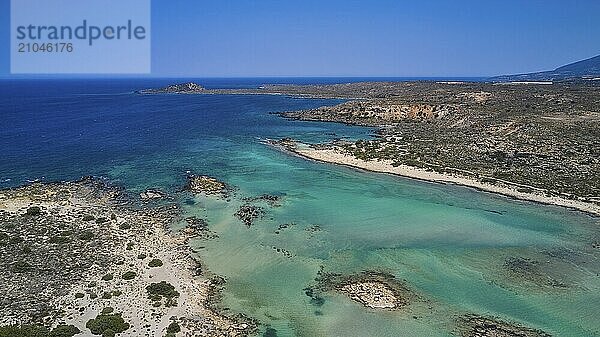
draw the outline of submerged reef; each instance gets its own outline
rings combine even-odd
[[[461,317],[458,322],[461,337],[550,337],[551,335],[541,330],[529,328],[515,323],[510,323],[494,318],[481,316],[472,314],[468,314]]]

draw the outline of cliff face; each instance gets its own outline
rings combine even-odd
[[[351,123],[361,122],[365,123],[392,123],[407,120],[420,120],[418,121],[440,119],[457,111],[459,106],[451,104],[438,104],[406,103],[383,101],[353,101],[330,107],[322,107],[314,110],[286,113],[284,116],[294,118],[304,118],[309,117],[314,120],[327,120],[343,121]]]
[[[372,117],[384,120],[396,121],[405,119],[426,120],[442,118],[456,109],[456,107],[451,105],[411,104],[367,104],[362,111],[367,117]]]

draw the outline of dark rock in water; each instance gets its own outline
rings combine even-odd
[[[242,205],[239,209],[235,214],[236,217],[242,221],[245,225],[249,227],[253,224],[254,220],[260,217],[264,214],[264,210],[260,207],[255,206],[251,205]]]
[[[188,226],[187,227],[192,229],[196,231],[204,231],[208,230],[208,222],[204,219],[199,218],[194,216],[192,216],[185,218],[185,220],[188,224]]]
[[[285,229],[289,228],[296,225],[297,224],[291,223],[287,223],[285,224],[280,224],[275,232],[275,234],[280,234],[281,231]]]
[[[565,282],[555,279],[541,266],[539,262],[528,258],[520,257],[510,257],[505,260],[503,267],[510,272],[510,276],[516,278],[520,281],[525,281],[530,282],[539,287],[566,288],[570,287]],[[567,251],[547,251],[546,254],[551,257],[565,259],[569,256]],[[544,265],[548,268],[547,264]]]
[[[316,233],[321,231],[322,229],[320,225],[314,224],[316,225],[312,225],[304,229],[311,235],[311,236]]]
[[[518,257],[510,257],[505,260],[504,267],[512,272],[517,273],[525,273],[530,274],[539,272],[538,262],[528,258]]]
[[[315,306],[321,306],[324,304],[325,300],[324,298],[320,296],[316,290],[311,287],[308,287],[303,289],[304,293],[309,297],[310,297],[310,303]]]
[[[271,327],[267,327],[265,331],[262,336],[265,337],[277,337],[277,330]]]
[[[147,189],[147,190],[139,194],[142,201],[158,200],[163,198],[167,195],[165,193],[157,189]]]
[[[211,284],[218,286],[224,285],[226,282],[225,278],[224,278],[220,276],[216,275],[211,278]]]
[[[320,291],[327,291],[334,290],[345,294],[352,299],[362,304],[367,307],[377,309],[391,309],[393,310],[402,308],[417,300],[416,294],[406,287],[402,281],[398,280],[392,275],[384,273],[372,271],[365,271],[359,274],[347,275],[343,275],[335,273],[326,273],[322,269],[316,279],[317,283],[316,288]],[[307,293],[312,294],[310,291],[304,291]]]
[[[218,194],[227,195],[228,189],[226,184],[212,177],[200,175],[188,175],[186,189],[194,193],[203,193],[209,195],[213,195]]]
[[[566,248],[557,248],[555,249],[542,251],[542,253],[548,256],[549,257],[561,260],[565,260],[570,262],[574,262],[581,258],[581,254],[573,250]]]
[[[290,258],[294,255],[289,251],[285,249],[281,248],[280,248],[273,246],[272,249],[278,253],[279,253],[288,258]]]
[[[208,222],[204,219],[193,216],[185,218],[185,221],[189,224],[181,231],[186,235],[190,237],[200,238],[205,239],[214,239],[220,237],[214,232],[209,230],[208,226]]]
[[[201,264],[200,261],[196,260],[195,261],[195,265],[193,269],[195,276],[201,276],[202,274],[203,269]]]
[[[541,330],[525,327],[521,325],[507,322],[494,318],[481,316],[473,314],[469,314],[462,317],[458,320],[459,329],[462,337],[550,337],[551,335]]]
[[[261,195],[256,197],[246,198],[243,199],[244,201],[249,202],[263,201],[267,203],[272,207],[276,207],[280,206],[280,201],[282,197],[278,195],[263,194]]]

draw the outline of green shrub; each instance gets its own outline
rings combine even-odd
[[[176,322],[171,322],[167,328],[167,333],[177,333],[181,331],[181,329],[178,323]]]
[[[95,220],[97,224],[101,224],[110,221],[107,218],[103,217],[98,217],[100,218],[96,218],[96,220]]]
[[[81,333],[81,331],[76,327],[72,325],[59,325],[51,331],[49,337],[72,337],[76,335]]]
[[[0,232],[0,246],[6,246],[9,242],[10,238],[8,234]]]
[[[121,294],[123,293],[119,290],[114,290],[113,292],[112,290],[112,295],[116,297],[123,295]]]
[[[49,335],[49,331],[46,327],[38,325],[12,325],[10,326],[6,326],[0,327],[0,337],[45,337]]]
[[[111,299],[113,295],[112,294],[111,292],[104,292],[102,296],[102,299]]]
[[[122,278],[125,280],[130,280],[134,279],[137,275],[136,273],[132,271],[128,271],[122,275]]]
[[[137,258],[139,259],[143,259],[142,260],[146,258],[148,256],[144,253],[140,253]]]
[[[88,230],[88,231],[83,232],[79,237],[81,240],[87,241],[91,241],[94,237],[95,236],[94,233]]]
[[[86,295],[83,293],[77,292],[79,293],[75,293],[75,298],[79,299],[84,297]]]
[[[99,296],[95,293],[93,292],[89,294],[89,298],[91,299],[95,299]]]
[[[51,331],[45,327],[40,325],[13,325],[7,326],[0,327],[0,337],[72,337],[82,332],[78,328],[72,325],[59,325]]]
[[[153,268],[156,267],[160,267],[164,264],[163,263],[160,259],[152,259],[148,264],[148,266]]]
[[[24,239],[19,236],[14,236],[10,238],[10,243],[12,244],[16,244],[20,243],[24,241]]]
[[[86,327],[90,330],[92,334],[97,335],[101,335],[104,337],[113,336],[117,333],[120,333],[125,331],[130,328],[130,324],[124,321],[120,314],[100,314],[94,319],[89,320],[86,324]]]
[[[131,225],[127,223],[122,223],[119,225],[119,229],[126,230],[131,228]]]
[[[91,215],[84,215],[83,217],[83,221],[91,221],[95,219],[95,217]]]
[[[15,263],[14,263],[12,267],[12,271],[15,273],[24,273],[33,270],[33,268],[30,264],[25,261],[22,260]]]
[[[68,237],[64,236],[52,236],[48,241],[49,243],[54,244],[62,244],[70,242],[72,240]]]
[[[105,274],[102,278],[102,280],[107,281],[109,281],[113,279],[114,277],[115,276],[111,273],[107,273],[109,274]]]
[[[31,216],[36,216],[42,213],[40,207],[36,206],[32,206],[28,208],[26,212],[26,215]]]
[[[165,307],[173,307],[177,306],[177,300],[174,298],[166,298],[164,303]]]
[[[152,283],[146,287],[149,297],[154,296],[163,296],[167,298],[171,298],[179,297],[179,293],[175,290],[174,286],[164,281],[157,283]]]
[[[162,300],[162,296],[160,295],[154,294],[150,294],[152,295],[148,295],[148,298],[152,301],[156,301],[160,302]]]
[[[134,244],[133,242],[129,242],[128,241],[126,250],[132,250],[134,245]]]
[[[106,307],[102,309],[101,314],[104,315],[110,314],[114,312],[114,308],[110,307]]]

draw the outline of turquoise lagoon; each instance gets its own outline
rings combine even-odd
[[[335,100],[303,99],[279,96],[137,95],[131,91],[173,82],[166,80],[26,81],[0,82],[3,93],[0,100],[5,122],[0,128],[0,148],[4,154],[0,167],[1,187],[17,186],[33,179],[52,180],[74,179],[84,175],[100,175],[136,194],[147,188],[160,188],[175,196],[186,214],[205,218],[218,238],[191,242],[208,271],[226,278],[221,306],[232,313],[242,313],[262,322],[260,335],[269,327],[279,336],[450,336],[457,331],[456,318],[468,313],[495,316],[562,336],[594,336],[600,334],[600,251],[592,245],[600,241],[599,219],[568,209],[519,201],[458,186],[435,184],[314,162],[295,157],[261,143],[266,138],[292,137],[309,142],[323,142],[335,138],[357,139],[370,137],[375,130],[330,123],[287,121],[271,112],[309,108],[340,102]],[[419,296],[419,300],[400,311],[370,310],[339,293],[324,293],[324,303],[315,306],[302,289],[312,285],[319,271],[352,274],[364,271],[382,271],[393,275]],[[187,172],[212,175],[236,188],[229,199],[190,195],[180,192]],[[248,228],[233,216],[247,198],[264,194],[281,195],[279,206],[254,202],[265,209],[265,215]],[[511,272],[506,263],[512,259],[527,259],[535,265],[535,278]],[[213,86],[253,86],[262,82],[241,83],[214,81]],[[294,224],[279,231],[280,224]]]

